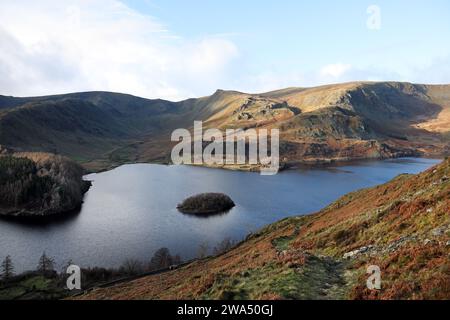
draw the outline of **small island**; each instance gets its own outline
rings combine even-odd
[[[219,214],[227,211],[233,208],[235,204],[230,197],[224,194],[218,193],[205,193],[197,195],[185,199],[182,203],[178,204],[177,209],[181,212],[186,214],[201,215],[206,215]]]

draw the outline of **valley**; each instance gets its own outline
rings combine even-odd
[[[12,202],[9,191],[8,213],[44,215],[70,211],[81,206],[81,211],[64,219],[41,225],[8,221],[0,222],[2,252],[11,251],[20,271],[31,270],[43,247],[51,249],[59,266],[74,258],[81,266],[117,268],[130,258],[141,259],[162,248],[184,253],[183,260],[195,258],[199,247],[210,248],[225,241],[233,243],[251,233],[230,251],[200,259],[157,277],[149,276],[87,293],[81,299],[418,299],[439,299],[448,297],[448,264],[449,160],[418,175],[397,175],[403,172],[418,173],[436,163],[432,158],[448,156],[450,149],[450,86],[426,85],[392,82],[356,82],[311,88],[291,88],[258,94],[219,90],[211,96],[175,102],[147,99],[111,92],[87,92],[53,96],[22,98],[0,96],[0,150],[7,167],[3,172],[10,176],[12,167],[24,172],[21,182],[32,181],[30,192],[26,188],[27,203]],[[294,169],[269,178],[254,173],[234,172],[187,166],[162,166],[171,163],[170,153],[176,142],[170,142],[174,129],[185,128],[193,131],[193,122],[202,120],[204,129],[280,129],[280,168]],[[231,211],[212,217],[194,217],[177,212],[176,204],[194,194],[222,192],[231,196],[237,205]],[[380,265],[384,273],[384,289],[375,292],[366,290],[364,267],[368,264]],[[217,167],[241,171],[257,171],[257,167],[245,165],[211,165]],[[94,184],[85,196],[88,186],[81,178],[83,173],[94,173],[84,177]],[[122,238],[120,242],[111,238],[111,230]],[[421,271],[420,278],[412,281],[418,267]],[[323,206],[341,196],[343,197],[321,210]],[[355,165],[353,160],[369,160]],[[16,185],[8,182],[8,191]],[[176,237],[167,238],[168,233],[175,233]]]

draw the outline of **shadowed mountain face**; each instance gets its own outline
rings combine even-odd
[[[42,97],[20,98],[0,96],[0,144],[12,148],[28,151],[45,151],[66,155],[82,163],[88,168],[96,170],[132,161],[153,161],[168,162],[171,148],[170,135],[175,128],[191,128],[194,120],[203,120],[206,127],[225,128],[279,128],[281,132],[281,160],[288,164],[364,158],[377,158],[407,155],[449,153],[450,123],[450,86],[433,86],[383,82],[379,83],[350,83],[310,88],[292,88],[260,94],[250,94],[219,90],[211,96],[177,102],[145,99],[123,94],[104,92],[91,92]]]

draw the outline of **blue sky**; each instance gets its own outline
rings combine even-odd
[[[94,0],[88,5],[82,0],[70,0],[70,8],[44,0],[52,10],[77,17],[77,27],[66,25],[71,19],[58,20],[56,16],[47,16],[49,23],[38,37],[35,33],[42,27],[12,20],[0,22],[0,28],[17,47],[15,51],[5,58],[0,53],[0,71],[12,68],[12,60],[20,59],[20,50],[32,54],[29,60],[44,61],[59,61],[64,65],[56,71],[59,79],[52,87],[59,91],[102,89],[114,91],[124,91],[149,97],[160,97],[176,100],[191,96],[207,95],[217,88],[256,92],[291,86],[310,86],[328,83],[358,80],[394,80],[427,83],[450,83],[450,2],[445,0],[417,1],[366,1],[362,0],[330,1],[289,1],[247,0],[243,1],[181,0]],[[39,8],[30,6],[29,0],[19,0],[15,8],[5,5],[4,12],[19,10],[21,2],[31,18],[49,14]],[[367,27],[369,15],[367,10],[372,4],[380,8],[380,28],[375,30]],[[9,85],[11,94],[45,93],[52,81],[44,79],[44,84],[28,91]],[[73,49],[84,46],[86,33],[96,47],[96,52],[107,52],[106,56],[100,57],[81,49]],[[50,30],[53,19],[60,29],[63,23],[67,29],[63,35]],[[61,49],[61,54],[52,47],[35,52],[36,47],[48,46],[50,42]],[[69,31],[73,36],[72,43],[66,43],[63,39]],[[33,69],[29,62],[25,60],[23,70]],[[114,36],[105,30],[117,30]],[[37,69],[36,74],[49,72]]]
[[[126,2],[129,6],[160,19],[172,32],[186,38],[196,38],[211,35],[222,35],[230,38],[237,44],[246,62],[255,70],[278,69],[283,72],[298,68],[302,70],[313,70],[329,63],[341,62],[364,67],[385,68],[393,70],[416,66],[420,67],[432,63],[434,59],[448,58],[450,51],[450,2],[445,0],[439,1],[363,1],[359,0],[333,1],[284,1],[250,0],[242,1],[172,0],[144,1],[130,0]],[[366,25],[368,17],[366,10],[373,3],[381,8],[381,29],[377,31],[369,30]]]

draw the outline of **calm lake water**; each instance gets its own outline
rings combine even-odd
[[[439,160],[409,158],[391,160],[362,162],[343,166],[314,169],[306,169],[286,171],[274,176],[262,176],[257,173],[237,172],[197,167],[142,164],[126,165],[107,172],[88,175],[85,179],[93,181],[93,186],[87,194],[81,212],[58,221],[44,224],[22,223],[0,220],[0,258],[11,254],[17,272],[34,269],[43,251],[54,258],[59,269],[70,259],[80,266],[118,267],[126,258],[133,258],[148,262],[156,250],[162,247],[168,247],[172,254],[179,254],[185,259],[194,258],[201,243],[208,243],[211,248],[227,237],[240,240],[250,232],[288,216],[305,214],[317,211],[348,192],[383,183],[401,173],[418,173],[439,162]],[[226,214],[205,218],[184,215],[176,210],[176,205],[188,196],[203,192],[222,192],[229,195],[237,206]]]

